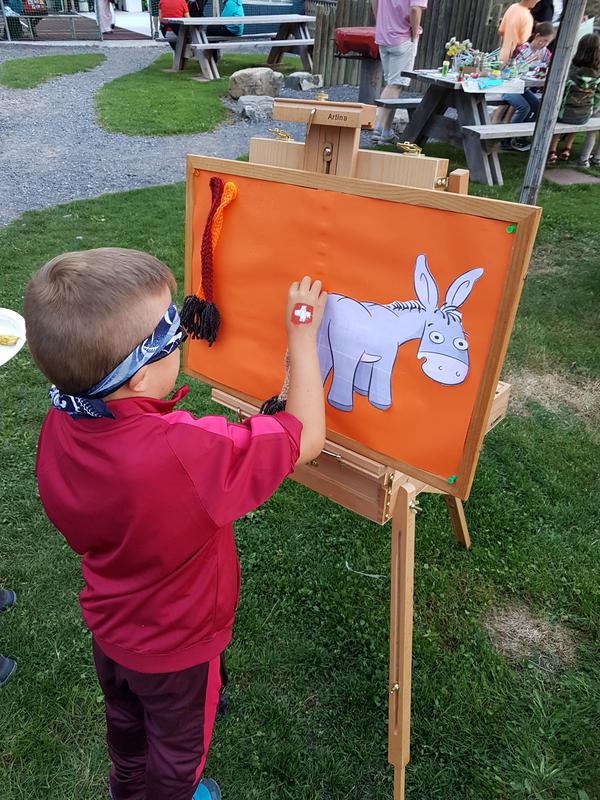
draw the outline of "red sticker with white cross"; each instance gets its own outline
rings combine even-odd
[[[292,311],[291,321],[295,324],[307,324],[312,322],[314,310],[311,305],[297,303],[294,307]]]

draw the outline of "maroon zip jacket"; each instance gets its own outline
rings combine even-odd
[[[115,419],[74,419],[61,410],[51,409],[44,422],[39,439],[36,469],[40,497],[48,517],[82,559],[82,570],[85,586],[79,597],[84,618],[103,653],[125,667],[147,673],[178,671],[211,660],[229,644],[239,589],[239,568],[231,523],[264,502],[293,469],[299,453],[301,423],[289,413],[252,417],[242,424],[231,424],[223,417],[194,418],[190,413],[173,408],[188,391],[184,386],[169,400],[128,398],[108,402]]]

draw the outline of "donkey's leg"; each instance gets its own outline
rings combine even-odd
[[[354,378],[357,366],[362,355],[362,352],[350,354],[340,352],[333,349],[333,376],[331,386],[328,395],[328,402],[334,407],[343,411],[351,411],[353,407],[353,394]]]
[[[322,383],[325,384],[327,378],[333,366],[333,360],[329,343],[328,338],[319,336],[318,343],[318,354],[321,376]]]
[[[397,350],[395,348],[393,352],[382,356],[381,360],[373,365],[373,372],[368,394],[369,402],[375,407],[382,410],[386,410],[390,407],[392,402],[391,391],[391,377],[396,357]]]
[[[358,393],[364,396],[368,396],[370,384],[372,379],[373,362],[370,363],[361,361],[357,367],[354,379],[354,390]]]

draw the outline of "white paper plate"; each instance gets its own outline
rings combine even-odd
[[[16,312],[5,308],[0,308],[0,334],[18,336],[19,338],[16,344],[12,346],[8,346],[0,345],[0,366],[4,365],[18,353],[25,343],[26,338],[25,327],[25,322],[22,316]]]

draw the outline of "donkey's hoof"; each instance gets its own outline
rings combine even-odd
[[[368,396],[368,389],[363,389],[356,386],[354,386],[354,391],[360,395],[363,396]]]
[[[352,404],[348,405],[340,403],[328,397],[329,404],[335,408],[341,411],[347,412],[352,411],[353,407]]]
[[[391,402],[387,404],[381,404],[374,401],[370,400],[370,404],[376,408],[384,411],[390,408],[391,406]]]

